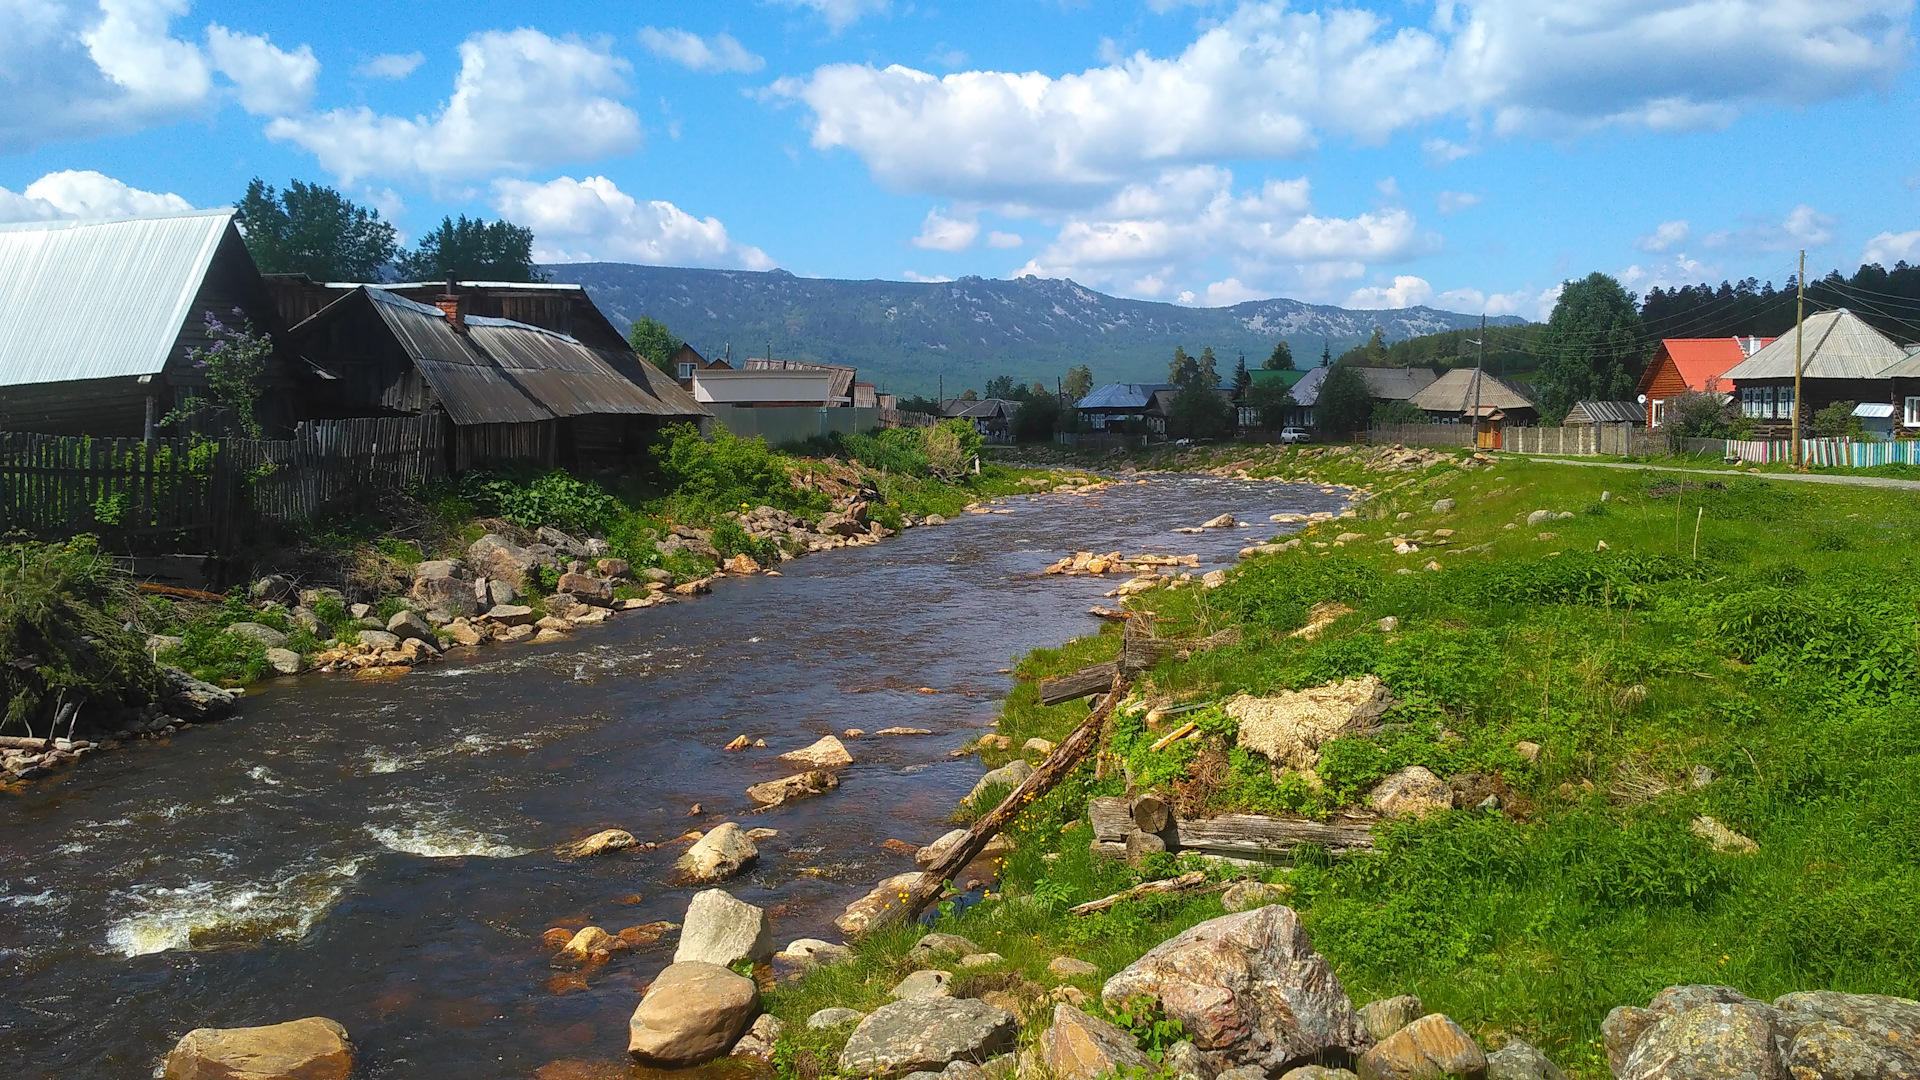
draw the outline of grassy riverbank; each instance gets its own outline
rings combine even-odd
[[[512,532],[528,543],[542,526],[605,542],[602,555],[628,564],[613,593],[617,599],[645,597],[650,576],[656,589],[705,579],[725,560],[744,554],[767,566],[808,552],[808,539],[841,542],[841,538],[807,532],[828,515],[860,507],[862,543],[871,523],[888,533],[929,517],[959,515],[968,504],[1050,485],[1037,471],[984,462],[972,471],[979,438],[963,423],[933,429],[884,432],[819,441],[789,453],[724,433],[703,441],[691,427],[670,431],[657,451],[633,470],[582,477],[558,471],[477,472],[299,527],[274,550],[255,552],[248,581],[269,578],[261,590],[239,585],[221,598],[140,594],[88,537],[53,544],[19,541],[6,547],[0,622],[12,657],[34,657],[40,664],[32,670],[10,668],[0,684],[9,735],[42,734],[62,699],[94,701],[78,726],[111,732],[118,707],[150,699],[158,682],[157,661],[226,687],[270,676],[269,646],[291,650],[307,660],[406,610],[427,608],[409,597],[416,567],[429,560],[465,558],[473,541],[488,533]],[[558,583],[559,571],[542,565],[523,583],[524,600],[539,617]],[[770,506],[796,533],[778,535],[750,515]]]
[[[1217,896],[1138,902],[1082,918],[1064,910],[1137,881],[1205,864],[1193,856],[1153,856],[1141,871],[1089,856],[1088,797],[1123,793],[1125,772],[1197,817],[1229,809],[1320,817],[1360,803],[1378,780],[1409,764],[1455,780],[1467,808],[1495,793],[1501,810],[1458,809],[1377,827],[1375,854],[1334,859],[1312,851],[1262,876],[1283,885],[1356,1002],[1414,992],[1490,1046],[1523,1035],[1575,1076],[1607,1076],[1598,1027],[1608,1010],[1677,983],[1728,983],[1760,998],[1816,987],[1916,997],[1920,980],[1920,796],[1910,780],[1920,768],[1920,590],[1912,538],[1920,533],[1920,498],[1899,492],[1576,468],[1504,458],[1481,465],[1462,452],[1335,451],[1276,453],[1228,447],[1135,464],[1196,466],[1367,485],[1359,517],[1307,529],[1301,548],[1244,562],[1220,589],[1151,590],[1132,604],[1156,612],[1160,636],[1196,640],[1236,629],[1240,641],[1160,663],[1135,691],[1142,706],[1199,706],[1149,727],[1142,707],[1111,725],[1105,780],[1090,765],[1023,815],[995,898],[939,923],[1008,960],[960,977],[972,987],[1052,988],[1048,959],[1075,954],[1101,968],[1075,983],[1096,998],[1100,981],[1175,931],[1222,912]],[[1235,747],[1236,725],[1218,707],[1234,693],[1268,695],[1373,673],[1398,700],[1383,734],[1328,742],[1312,775],[1275,775],[1263,758]],[[830,1003],[867,1009],[885,1001],[914,935],[896,932],[862,943],[852,964],[823,970],[773,996],[772,1009],[790,1022],[785,1072],[804,1077],[831,1061],[844,1032],[805,1032],[805,1015]],[[1085,703],[1040,707],[1034,681],[1116,655],[1119,635],[1109,632],[1025,657],[999,727],[1016,749],[1032,736],[1056,741],[1086,714]],[[1703,815],[1758,843],[1747,855],[1718,851],[1692,830]],[[1354,609],[1311,639],[1291,635],[1328,600]],[[1201,734],[1157,752],[1149,745],[1187,719]],[[1399,554],[1387,538],[1413,539],[1418,549]]]

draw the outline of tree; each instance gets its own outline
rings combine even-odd
[[[672,369],[672,358],[684,343],[662,322],[649,315],[644,315],[631,325],[628,341],[636,353],[670,376],[678,378],[678,373]]]
[[[898,411],[918,413],[935,416],[943,415],[943,410],[939,401],[920,395],[910,395],[898,399]]]
[[[318,281],[375,281],[393,257],[397,246],[394,226],[380,218],[379,212],[358,206],[331,188],[295,180],[281,193],[257,177],[250,182],[235,214],[250,253],[262,273],[300,273]]]
[[[1049,396],[1051,393],[1045,385],[1043,381],[1037,380],[1032,384],[1027,394],[1031,397]]]
[[[1271,353],[1262,363],[1263,370],[1295,370],[1295,364],[1290,344],[1284,339],[1277,342]]]
[[[1060,400],[1051,393],[1042,392],[1033,395],[1021,403],[1011,420],[1011,430],[1014,441],[1022,443],[1049,442],[1057,428],[1063,411]]]
[[[1076,402],[1090,393],[1093,388],[1093,378],[1089,366],[1079,365],[1068,369],[1062,384],[1062,392],[1068,400]]]
[[[1720,394],[1696,392],[1689,390],[1669,399],[1664,406],[1663,428],[1681,438],[1744,438],[1751,432],[1752,420],[1735,416],[1733,410]]]
[[[1648,351],[1636,297],[1611,276],[1597,271],[1583,280],[1566,282],[1539,344],[1544,361],[1535,384],[1541,387],[1541,411],[1547,418],[1558,421],[1579,400],[1623,400],[1632,397]]]
[[[1369,421],[1370,425],[1398,424],[1424,424],[1428,422],[1428,416],[1424,411],[1407,401],[1394,400],[1392,401],[1378,402],[1374,405]]]
[[[1278,430],[1286,425],[1287,411],[1295,404],[1290,389],[1283,380],[1276,378],[1254,381],[1246,397],[1247,405],[1258,411],[1261,427],[1267,430]]]
[[[1384,332],[1382,327],[1376,326],[1368,340],[1363,347],[1364,362],[1366,366],[1379,366],[1387,357],[1388,348],[1384,340]]]
[[[975,402],[980,400],[980,395],[974,390],[969,388],[962,391],[959,400],[967,402]]]
[[[1321,385],[1315,406],[1316,426],[1329,431],[1343,433],[1363,431],[1369,426],[1374,404],[1369,387],[1357,367],[1350,365],[1334,365]]]
[[[1330,349],[1330,341],[1323,338],[1323,352],[1320,364],[1321,367],[1328,367],[1332,366],[1333,360]]]
[[[1197,358],[1186,353],[1183,347],[1177,346],[1174,357],[1169,365],[1168,382],[1178,389],[1184,389],[1190,386],[1201,385],[1210,390],[1218,387],[1220,379],[1217,370],[1217,361],[1210,346]]]
[[[984,397],[1008,400],[1023,401],[1028,397],[1028,390],[1011,376],[1003,374],[987,381]]]
[[[1241,354],[1238,359],[1234,375],[1234,394],[1237,399],[1243,397],[1252,385],[1252,376],[1247,368],[1244,354]]]
[[[439,281],[458,279],[522,282],[544,280],[535,270],[531,250],[533,230],[503,220],[491,222],[468,218],[463,214],[457,219],[446,217],[440,225],[421,238],[414,252],[402,253],[396,264],[403,279],[415,281]]]
[[[1231,404],[1216,386],[1195,382],[1178,390],[1169,406],[1168,435],[1175,438],[1220,440],[1230,436],[1235,425],[1235,415]]]
[[[1836,437],[1857,436],[1863,433],[1864,426],[1859,418],[1853,415],[1858,403],[1854,401],[1839,401],[1815,412],[1811,419],[1812,434],[1816,437]]]

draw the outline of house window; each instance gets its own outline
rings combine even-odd
[[[690,362],[683,362],[678,365],[679,373],[679,379],[683,381],[692,379],[695,365]]]
[[[1761,417],[1771,419],[1775,417],[1776,399],[1776,389],[1772,387],[1762,388]]]
[[[1920,396],[1910,396],[1905,398],[1904,411],[1904,426],[1911,427],[1920,427]]]
[[[1651,417],[1650,426],[1658,428],[1663,422],[1666,403],[1665,399],[1656,399],[1651,402]]]
[[[1794,404],[1793,393],[1793,388],[1789,386],[1778,387],[1777,398],[1777,411],[1776,415],[1778,419],[1787,420],[1793,419]]]

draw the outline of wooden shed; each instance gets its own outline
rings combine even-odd
[[[212,345],[206,321],[209,315],[231,326],[247,320],[260,333],[275,334],[283,324],[228,209],[111,220],[34,222],[0,225],[0,430],[141,438],[183,398],[204,391],[206,380],[189,355]],[[291,377],[283,355],[276,351],[258,413],[269,432],[286,430],[295,418],[287,393]]]

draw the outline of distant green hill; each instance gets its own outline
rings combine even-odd
[[[942,382],[951,396],[1001,374],[1051,384],[1072,365],[1088,364],[1096,382],[1163,381],[1174,347],[1214,348],[1223,376],[1242,352],[1255,368],[1280,338],[1288,340],[1301,367],[1316,363],[1324,344],[1336,356],[1367,339],[1377,325],[1388,342],[1477,325],[1480,318],[1421,307],[1380,311],[1356,311],[1283,299],[1252,301],[1225,308],[1197,308],[1112,297],[1062,279],[968,277],[946,283],[805,279],[780,270],[761,272],[672,268],[610,263],[545,266],[552,281],[582,284],[617,326],[625,327],[642,314],[653,315],[707,356],[717,356],[730,345],[735,359],[753,355],[852,365],[887,392],[932,395]],[[1494,322],[1513,326],[1523,321],[1509,316]]]

